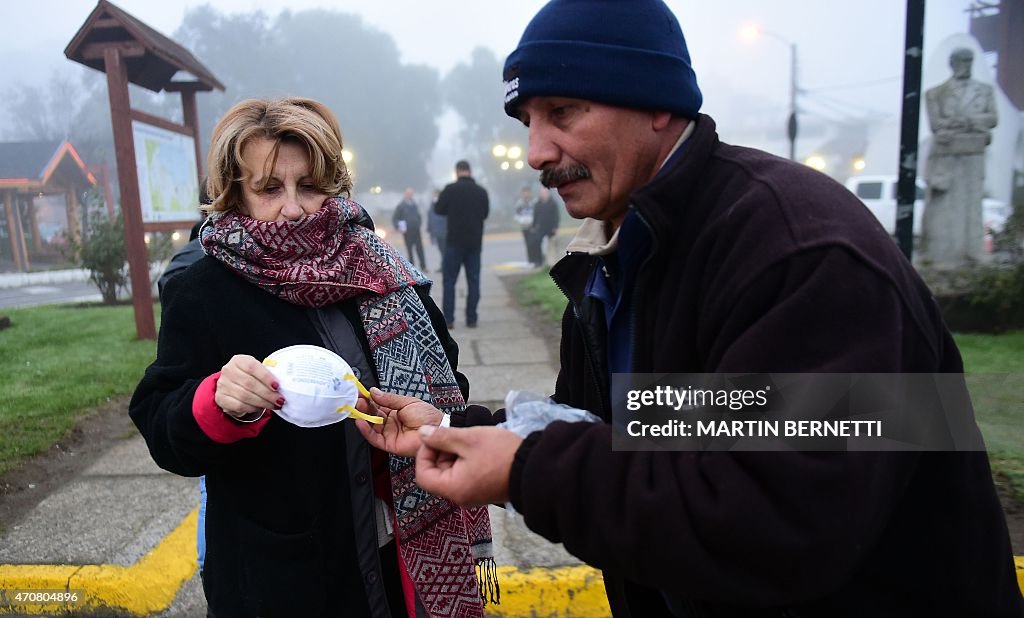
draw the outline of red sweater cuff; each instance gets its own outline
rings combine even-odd
[[[198,387],[193,398],[192,409],[193,415],[197,423],[202,430],[211,440],[223,444],[233,443],[243,439],[256,437],[269,420],[271,415],[270,410],[266,411],[260,420],[252,423],[240,423],[231,419],[215,402],[216,385],[221,373],[217,372],[204,379]]]

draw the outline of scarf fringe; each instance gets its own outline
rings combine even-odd
[[[497,574],[497,566],[494,558],[483,558],[477,560],[475,565],[481,594],[481,599],[484,606],[486,606],[490,603],[496,605],[500,604],[500,586]]]

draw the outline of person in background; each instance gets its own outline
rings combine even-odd
[[[529,186],[524,186],[520,191],[519,196],[514,205],[514,219],[520,227],[522,232],[527,259],[533,265],[536,261],[536,257],[532,252],[531,231],[534,218],[533,204],[534,200],[532,191]]]
[[[437,248],[439,255],[439,263],[443,264],[446,242],[448,221],[447,217],[436,212],[436,204],[441,191],[436,189],[432,193],[432,198],[428,213],[427,226],[432,242]],[[437,272],[442,272],[442,268],[439,268]]]
[[[434,207],[435,212],[448,218],[446,246],[443,264],[443,313],[449,329],[455,326],[455,286],[461,269],[465,267],[468,289],[465,311],[466,327],[475,328],[478,322],[477,308],[480,297],[480,275],[482,243],[484,222],[489,214],[489,198],[486,190],[474,181],[468,161],[460,160],[455,164],[456,181],[447,185],[442,191]]]
[[[552,253],[551,248],[558,230],[560,216],[559,207],[551,196],[549,188],[541,188],[537,201],[533,204],[533,217],[528,237],[529,246],[528,253],[531,257],[531,264],[536,267],[543,267],[546,261],[545,255]],[[550,249],[545,252],[543,245],[546,238]]]
[[[985,451],[981,450],[774,451],[612,450],[612,377],[623,374],[930,374],[932,389],[916,394],[936,402],[933,415],[920,421],[948,430],[942,406],[953,402],[966,422],[958,439],[977,445],[959,351],[929,290],[872,214],[836,181],[799,163],[720,141],[714,119],[700,112],[702,97],[679,22],[662,0],[552,0],[539,10],[505,64],[505,112],[529,128],[528,160],[546,187],[557,189],[570,216],[584,221],[551,275],[568,300],[562,323],[561,360],[553,400],[595,413],[605,422],[554,422],[524,438],[504,428],[477,426],[502,419],[475,408],[451,417],[451,427],[422,426],[416,483],[462,504],[513,504],[529,528],[602,571],[611,611],[616,617],[711,616],[753,617],[992,616],[1020,618],[1023,608],[1007,528]],[[426,403],[378,391],[373,400],[416,427],[431,415]],[[884,391],[876,408],[886,415],[906,403]]]
[[[403,200],[397,205],[392,218],[392,223],[396,230],[400,231],[403,235],[410,261],[415,264],[414,255],[419,261],[419,266],[423,272],[427,272],[421,235],[422,219],[417,205],[414,199],[414,192],[413,188],[407,188],[404,193]]]
[[[158,296],[162,299],[165,285],[171,278],[180,273],[204,255],[198,236],[199,231],[203,222],[199,221],[194,224],[190,230],[189,241],[175,252],[157,282]]]
[[[313,429],[297,427],[272,412],[286,403],[274,375],[260,360],[285,347],[304,344],[328,348],[346,359],[364,385],[396,389],[454,411],[462,408],[469,384],[457,370],[458,350],[427,290],[428,280],[396,250],[376,236],[366,211],[348,198],[353,184],[343,160],[340,128],[331,110],[310,98],[293,97],[277,100],[244,100],[230,109],[213,130],[207,166],[210,215],[198,235],[205,255],[165,283],[157,358],[145,371],[128,408],[156,463],[175,474],[206,477],[206,554],[201,574],[210,612],[219,618],[238,616],[357,616],[361,617],[484,616],[475,565],[492,562],[486,511],[461,509],[446,500],[423,492],[414,484],[412,462],[369,447],[348,420]]]

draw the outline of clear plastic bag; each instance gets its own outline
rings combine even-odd
[[[555,421],[578,422],[601,422],[600,418],[590,412],[554,402],[549,397],[526,391],[511,390],[507,395],[505,401],[506,421],[497,425],[524,438],[531,433],[544,429],[548,424]],[[509,501],[505,505],[507,515],[513,515],[517,513]]]
[[[548,397],[527,391],[511,390],[506,397],[505,402],[506,422],[497,425],[525,438],[530,433],[544,429],[550,423],[555,421],[578,422],[601,422],[600,418],[590,412],[554,402]]]

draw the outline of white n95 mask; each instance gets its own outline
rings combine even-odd
[[[351,367],[342,357],[327,349],[312,345],[294,345],[275,351],[262,362],[274,374],[279,384],[279,391],[287,402],[276,413],[287,421],[301,427],[320,427],[339,422],[351,416],[379,424],[385,420],[381,417],[366,415],[354,408],[361,393],[368,398],[369,394],[355,376]]]

